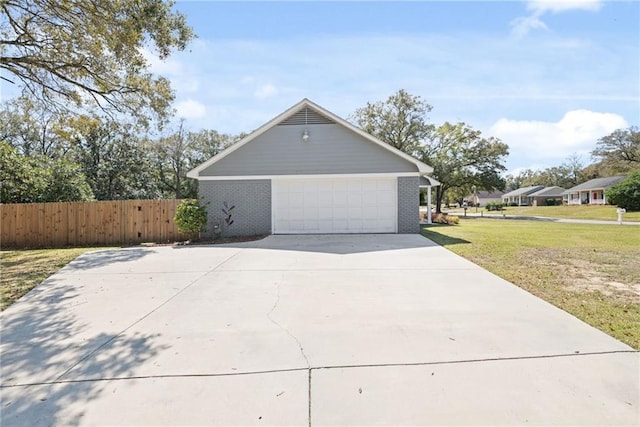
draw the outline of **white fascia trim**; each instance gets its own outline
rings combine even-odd
[[[425,175],[423,177],[430,181],[430,185],[422,185],[422,184],[418,187],[422,188],[433,187],[441,186],[441,183],[435,179],[429,176]]]
[[[259,175],[237,176],[203,176],[196,178],[200,181],[216,181],[239,180],[257,180],[290,179],[329,179],[352,178],[381,178],[404,177],[420,176],[420,172],[405,172],[401,173],[368,173],[346,174],[317,174],[295,175]]]

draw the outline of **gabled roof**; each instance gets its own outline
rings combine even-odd
[[[474,194],[479,198],[499,198],[503,196],[505,192],[498,190],[491,191],[483,190],[479,190]],[[473,192],[466,197],[472,197],[474,196]]]
[[[627,176],[622,175],[620,176],[616,176],[600,178],[593,179],[566,190],[563,194],[567,194],[572,193],[579,191],[590,190],[607,189],[624,180]]]
[[[372,143],[377,145],[391,152],[397,156],[416,165],[418,173],[429,173],[433,172],[433,168],[426,164],[363,131],[350,123],[306,98],[304,99],[277,116],[244,138],[198,166],[187,173],[187,177],[197,179],[200,172],[206,169],[213,164],[221,160],[233,152],[240,149],[245,145],[274,127],[289,119],[305,107],[315,111],[322,116],[329,119],[366,139]]]
[[[434,187],[439,186],[442,184],[441,183],[432,177],[426,176],[428,175],[424,175],[420,177],[419,183],[419,187],[421,188]]]
[[[557,186],[553,186],[549,187],[546,187],[533,193],[529,194],[529,196],[534,197],[539,197],[543,196],[550,197],[558,197],[562,195],[565,190],[564,188]]]
[[[543,186],[538,185],[536,186],[523,187],[504,194],[503,197],[504,197],[527,196],[531,194],[544,188]]]

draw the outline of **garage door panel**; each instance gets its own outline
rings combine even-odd
[[[395,232],[397,225],[397,178],[372,179],[368,178],[306,178],[302,179],[273,179],[272,184],[272,201],[274,233],[302,234],[307,233],[326,233]]]
[[[333,206],[335,206],[342,207],[347,206],[348,194],[346,191],[338,191],[333,193]]]

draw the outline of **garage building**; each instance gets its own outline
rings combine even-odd
[[[208,225],[206,235],[210,236],[215,232],[225,236],[241,236],[265,234],[398,233],[419,233],[419,205],[420,177],[433,172],[431,167],[379,140],[311,101],[304,99],[238,142],[189,172],[187,176],[199,181],[199,197],[208,210]]]

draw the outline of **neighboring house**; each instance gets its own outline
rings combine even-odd
[[[502,197],[503,202],[507,205],[528,206],[532,204],[532,199],[529,197],[531,194],[543,189],[543,186],[538,185],[536,186],[523,187],[504,194]]]
[[[504,192],[500,191],[491,191],[481,190],[483,191],[478,191],[474,194],[468,194],[463,200],[468,202],[469,206],[485,206],[489,203],[494,202],[501,202]]]
[[[551,187],[546,187],[533,193],[528,196],[530,200],[530,204],[534,206],[557,205],[561,205],[563,202],[564,193],[565,189],[556,185]]]
[[[304,99],[241,140],[189,172],[187,176],[199,181],[199,196],[208,211],[207,237],[215,232],[225,236],[274,234],[353,233],[419,233],[419,205],[420,177],[433,172],[431,167],[379,140],[311,101]]]
[[[603,205],[607,203],[606,198],[605,191],[626,178],[626,176],[611,176],[613,177],[597,178],[578,185],[567,190],[563,193],[567,196],[567,203],[570,205],[589,204],[594,205]]]

